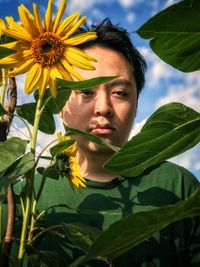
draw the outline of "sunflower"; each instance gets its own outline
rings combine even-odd
[[[3,34],[3,30],[7,29],[6,28],[6,26],[3,20],[0,18],[0,39]],[[0,86],[2,86],[2,70],[0,67]]]
[[[58,155],[57,159],[58,165],[61,165],[62,163],[62,168],[60,169],[61,175],[64,175],[67,179],[69,183],[72,188],[76,187],[80,190],[81,188],[86,187],[85,182],[86,182],[84,178],[79,174],[79,166],[76,160],[76,155],[77,151],[76,142],[66,148]],[[65,136],[58,132],[57,137],[59,143],[69,140],[69,137]]]
[[[25,84],[25,93],[29,94],[38,89],[41,98],[44,94],[45,90],[48,86],[53,97],[56,97],[56,78],[59,78],[67,80],[73,80],[74,76],[77,80],[82,80],[81,75],[73,68],[74,66],[82,69],[91,70],[95,69],[92,62],[97,61],[75,46],[96,38],[96,33],[94,32],[77,33],[78,28],[85,22],[86,18],[85,15],[79,19],[80,13],[73,14],[67,17],[62,22],[61,20],[66,7],[66,0],[63,0],[54,18],[52,18],[52,0],[49,0],[43,24],[37,4],[33,3],[33,15],[22,3],[18,8],[19,16],[22,23],[21,25],[17,24],[12,17],[5,17],[8,25],[7,29],[2,29],[3,33],[7,36],[14,38],[16,41],[1,45],[7,48],[13,49],[17,52],[0,60],[0,67],[13,68],[15,69],[9,72],[9,77],[16,76],[28,72]]]

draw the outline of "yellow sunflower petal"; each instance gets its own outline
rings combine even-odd
[[[78,79],[79,80],[83,80],[83,77],[69,64],[67,60],[63,60],[62,63],[62,64],[68,72]]]
[[[65,36],[63,39],[64,40],[68,39],[68,38],[74,34],[80,26],[81,25],[85,22],[87,17],[85,16],[83,16],[70,30]]]
[[[72,79],[68,71],[61,65],[57,65],[56,67],[60,74],[61,74],[62,78],[63,79],[68,80],[72,80]]]
[[[10,29],[7,29],[3,30],[4,34],[7,36],[8,36],[12,37],[16,39],[20,39],[26,41],[31,42],[32,38],[32,37],[23,27],[19,25],[14,21],[10,20],[10,18],[6,17],[6,19],[8,18],[7,22],[8,21],[9,21],[8,24],[8,28]],[[13,30],[10,30],[11,29]]]
[[[49,79],[49,86],[50,92],[53,98],[55,98],[57,94],[56,81],[56,80],[51,79],[51,76]]]
[[[30,12],[25,6],[21,4],[18,8],[18,10],[19,16],[22,22],[22,24],[26,31],[31,34],[32,37],[36,37],[38,34],[38,29],[35,27],[34,22],[34,18],[32,14]]]
[[[3,20],[0,18],[0,36],[3,34],[3,30],[7,29],[6,28],[6,26]]]
[[[64,19],[63,21],[58,28],[58,30],[56,32],[57,35],[61,36],[61,35],[65,36],[65,33],[66,35],[68,31],[74,26],[80,15],[79,11],[78,13],[73,14]]]
[[[66,0],[63,0],[60,6],[54,19],[53,26],[53,32],[55,33],[57,30],[60,22],[65,10],[66,6]]]
[[[45,30],[48,32],[50,32],[52,29],[52,0],[49,0],[48,3],[48,4],[45,16],[44,21]]]
[[[56,80],[56,78],[58,78],[62,79],[63,78],[61,74],[58,70],[57,67],[52,67],[50,71],[50,78],[54,80]]]
[[[33,7],[35,19],[35,22],[40,34],[44,32],[42,21],[42,18],[41,18],[39,10],[37,4],[33,3]]]
[[[68,39],[64,40],[64,43],[67,45],[78,45],[85,42],[96,39],[97,36],[95,32],[86,32],[88,33],[83,33],[77,34],[73,36]]]
[[[89,70],[94,70],[95,68],[91,63],[90,61],[83,57],[79,55],[78,54],[75,58],[70,52],[65,52],[65,57],[70,64],[82,69]]]
[[[44,68],[43,71],[42,75],[41,76],[41,81],[39,87],[39,95],[41,99],[44,95],[46,88],[48,84],[49,78],[49,70],[48,68]]]
[[[70,55],[76,58],[78,56],[80,56],[94,62],[96,62],[98,61],[94,58],[90,56],[82,50],[76,47],[67,47],[66,51],[70,53]]]
[[[41,80],[42,70],[41,66],[38,64],[34,64],[32,68],[30,70],[27,76],[25,84],[25,93],[29,94],[31,93],[38,87]]]
[[[19,52],[25,49],[26,50],[30,48],[30,44],[28,43],[16,41],[15,42],[5,43],[6,44],[1,44],[0,47],[3,47],[14,50]]]
[[[30,60],[27,60],[16,69],[14,71],[10,71],[9,73],[9,77],[13,77],[24,73],[28,72],[30,69],[35,63],[33,59],[28,59]]]
[[[0,60],[0,67],[2,68],[6,67],[7,68],[13,68],[19,66],[21,64],[23,64],[24,60],[23,56],[23,52],[18,52],[16,53],[11,55],[7,57],[5,57],[1,59]]]

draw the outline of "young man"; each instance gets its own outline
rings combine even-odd
[[[84,223],[100,230],[105,230],[113,223],[132,213],[151,210],[166,205],[175,203],[190,196],[196,189],[200,185],[193,175],[183,168],[168,162],[162,162],[150,168],[138,177],[121,177],[116,173],[112,173],[101,167],[113,152],[82,137],[76,137],[78,147],[77,160],[80,166],[80,174],[87,180],[86,187],[81,193],[72,192],[65,179],[55,180],[48,178],[39,203],[40,211],[48,209],[44,218],[48,228],[62,223]],[[96,27],[98,38],[80,47],[97,60],[94,71],[78,70],[85,79],[102,76],[117,76],[116,79],[85,92],[74,90],[64,108],[61,114],[64,124],[99,136],[114,145],[121,146],[127,141],[136,113],[138,97],[144,83],[144,73],[146,66],[145,62],[131,43],[127,33],[122,29],[113,26],[108,19]],[[139,245],[113,261],[111,266],[120,267],[195,267],[200,266],[200,231],[199,218],[192,218],[172,224]],[[59,255],[57,266],[66,267],[83,253],[74,245],[69,243],[68,237],[49,232],[43,241],[38,239],[39,247],[53,252]],[[93,260],[83,266],[98,267],[109,266],[105,262]]]

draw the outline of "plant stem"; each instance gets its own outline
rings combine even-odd
[[[7,73],[6,69],[5,69],[0,70],[2,71],[2,86],[0,100],[1,105],[4,107],[5,96],[6,94],[7,83],[7,79],[6,75]],[[1,116],[0,119],[1,122],[5,121],[3,120],[3,116]]]
[[[26,176],[27,184],[26,204],[25,208],[25,212],[23,220],[22,230],[21,235],[20,244],[18,256],[19,263],[21,264],[23,260],[23,256],[24,254],[26,241],[28,229],[29,222],[30,220],[30,216],[32,208],[33,198],[34,180],[35,172],[35,168],[34,168],[29,172],[28,172]],[[42,99],[39,98],[37,102],[37,108],[36,106],[34,125],[33,132],[31,140],[31,151],[35,156],[36,144],[37,136],[39,123],[41,114],[41,111]],[[32,213],[32,220],[34,215]],[[30,231],[31,233],[31,228]]]

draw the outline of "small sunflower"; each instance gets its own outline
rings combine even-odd
[[[22,23],[21,25],[17,24],[12,17],[5,17],[8,25],[7,29],[2,29],[2,32],[7,36],[15,38],[16,42],[12,42],[2,45],[3,46],[14,50],[17,52],[0,60],[0,67],[14,69],[8,73],[10,77],[16,76],[28,72],[25,84],[25,93],[29,94],[38,89],[41,98],[44,94],[46,87],[49,87],[51,93],[54,98],[56,95],[56,78],[59,78],[67,80],[72,80],[74,77],[79,80],[83,80],[81,76],[73,67],[74,66],[82,69],[91,70],[95,69],[92,62],[97,61],[88,55],[83,51],[75,46],[85,42],[96,38],[96,33],[94,32],[77,33],[78,28],[85,22],[86,18],[85,15],[79,19],[80,15],[78,12],[67,17],[61,22],[66,6],[66,0],[63,0],[53,20],[52,15],[52,9],[53,5],[52,0],[49,0],[43,24],[37,4],[33,3],[33,15],[22,3],[18,8],[19,16]]]
[[[85,182],[86,182],[84,178],[79,174],[79,166],[75,158],[77,152],[76,141],[75,143],[65,149],[58,155],[57,160],[60,169],[61,175],[65,176],[68,180],[69,183],[72,188],[76,187],[80,190],[82,188],[86,187]],[[70,139],[66,136],[64,136],[60,133],[58,133],[57,136],[58,142],[60,143]]]

